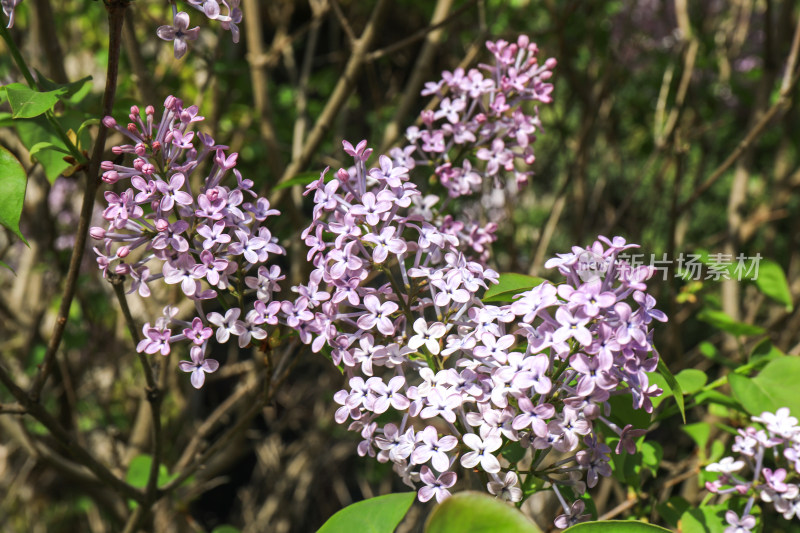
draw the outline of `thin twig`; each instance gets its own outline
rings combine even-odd
[[[126,525],[126,530],[135,531],[139,528],[147,513],[157,498],[157,484],[161,461],[162,447],[161,439],[162,427],[160,409],[162,401],[162,394],[157,382],[151,365],[145,354],[136,351],[144,373],[147,386],[145,392],[150,407],[153,430],[153,440],[150,469],[145,490],[145,503],[136,510]],[[134,343],[138,345],[140,338],[138,329],[132,316],[125,296],[122,276],[112,275],[109,280],[113,287],[129,331]]]
[[[414,103],[419,96],[420,89],[425,80],[431,63],[435,56],[437,47],[442,37],[442,30],[437,29],[449,20],[455,20],[455,16],[446,17],[452,6],[454,0],[438,0],[433,13],[429,26],[411,37],[425,38],[425,42],[414,66],[411,77],[405,86],[402,96],[392,119],[385,129],[380,150],[382,154],[387,150],[391,141],[397,137],[401,123],[405,121]],[[388,48],[404,45],[404,41],[414,42],[414,40],[405,39]],[[468,2],[465,6],[458,10],[454,15],[458,14],[466,7],[471,6],[473,2]],[[374,52],[368,56],[369,60],[379,57]],[[392,53],[388,51],[382,53]]]
[[[247,49],[246,59],[249,65],[255,110],[258,115],[261,138],[267,148],[267,164],[274,180],[281,174],[283,167],[277,136],[273,123],[271,106],[269,98],[269,85],[268,81],[269,63],[263,60],[265,56],[264,51],[262,25],[258,0],[244,0],[244,9],[248,16],[244,18]]]
[[[4,366],[0,365],[0,381],[26,410],[33,417],[44,425],[48,430],[72,455],[76,460],[85,466],[109,487],[115,490],[125,497],[140,502],[144,502],[144,494],[138,490],[117,477],[106,467],[100,463],[88,452],[78,444],[75,440],[41,404],[32,400],[14,381],[6,370]]]
[[[690,198],[681,204],[678,212],[683,212],[687,209],[720,178],[730,168],[765,129],[772,119],[787,109],[790,102],[789,95],[792,89],[796,84],[800,76],[795,72],[800,48],[800,18],[795,30],[791,49],[784,74],[778,99],[751,129],[733,151],[705,182],[698,187]]]
[[[43,362],[30,390],[30,396],[34,403],[38,401],[42,390],[54,366],[54,359],[64,333],[71,304],[77,288],[77,280],[84,252],[96,194],[99,182],[99,171],[105,149],[105,144],[108,132],[107,127],[101,122],[86,175],[86,183],[79,222],[59,310]],[[128,2],[124,0],[108,0],[106,4],[109,24],[109,48],[105,90],[103,95],[102,114],[106,116],[112,113],[117,85],[121,44],[121,37],[125,12]]]
[[[309,164],[313,155],[329,131],[335,118],[349,97],[355,85],[356,78],[364,64],[366,54],[378,32],[379,22],[388,6],[387,0],[379,0],[361,36],[356,42],[349,60],[338,82],[314,126],[305,141],[302,152],[299,157],[293,159],[284,171],[277,183],[270,184],[273,186],[288,181]],[[270,205],[281,205],[284,195],[288,192],[286,188],[273,192],[270,196]]]
[[[477,0],[469,0],[446,17],[442,18],[441,13],[445,13],[450,9],[444,9],[438,4],[434,9],[434,13],[431,20],[431,24],[403,39],[385,47],[368,53],[365,60],[371,62],[396,52],[422,39],[428,37],[429,42],[438,40],[438,37],[429,38],[428,36],[433,32],[445,26],[458,19],[464,12],[473,7]],[[452,1],[448,3],[452,6]]]

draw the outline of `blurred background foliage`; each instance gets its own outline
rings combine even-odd
[[[391,147],[428,101],[418,95],[421,83],[438,79],[440,71],[479,63],[485,40],[528,34],[540,46],[542,58],[557,57],[554,102],[540,109],[544,132],[538,137],[533,182],[508,204],[493,258],[495,269],[547,276],[542,263],[555,253],[590,244],[597,234],[618,235],[642,244],[644,259],[696,254],[759,255],[784,271],[793,297],[781,302],[765,296],[753,282],[680,279],[676,263],[653,284],[671,321],[657,332],[656,344],[674,374],[688,368],[703,370],[709,383],[748,359],[756,342],[768,336],[777,351],[800,355],[800,173],[797,88],[780,93],[798,13],[793,0],[625,0],[588,2],[580,0],[400,0],[390,2],[352,92],[326,128],[322,143],[296,175],[312,176],[342,160],[341,141],[367,139],[373,147]],[[171,45],[155,37],[155,28],[171,19],[168,2],[136,0],[129,5],[115,118],[124,119],[131,104],[158,106],[170,93],[198,106],[206,120],[201,128],[240,154],[238,169],[264,193],[275,186],[317,122],[352,53],[350,34],[361,34],[375,3],[346,0],[245,0],[241,43],[192,14],[202,33],[183,60],[173,60]],[[333,422],[333,392],[341,386],[341,374],[322,357],[298,351],[293,371],[268,407],[186,486],[156,509],[156,525],[170,531],[209,531],[226,523],[246,531],[312,531],[338,509],[361,498],[404,488],[388,466],[357,457],[353,438]],[[86,448],[134,485],[131,463],[147,454],[148,442],[136,429],[141,417],[141,377],[133,362],[133,344],[88,250],[56,374],[41,401]],[[22,230],[32,244],[28,249],[8,235],[0,236],[0,258],[17,271],[0,271],[0,355],[22,385],[29,382],[42,358],[60,297],[84,178],[61,159],[28,153],[47,131],[33,123],[13,129],[1,114],[0,142],[23,160],[30,177]],[[50,436],[30,418],[0,414],[0,514],[4,531],[118,531],[126,503],[69,469],[47,452]],[[58,109],[63,123],[74,129],[98,114],[107,53],[107,26],[102,2],[28,0],[21,5],[12,35],[34,67],[58,84],[93,76],[71,105]],[[730,438],[712,422],[740,423],[742,415],[718,405],[688,410],[688,432],[676,416],[656,422],[646,440],[660,443],[663,454],[631,496],[614,477],[601,483],[594,502],[600,515],[633,500],[619,513],[669,523],[667,501],[697,505],[702,495],[696,469],[707,458],[703,443]],[[255,372],[261,354],[235,350],[215,355],[225,366],[197,393],[170,368],[165,403],[166,477],[200,422]],[[276,206],[284,213],[272,231],[284,242],[295,241],[311,209],[296,186]],[[130,303],[140,323],[178,295],[161,293],[159,302]],[[553,503],[545,499],[532,501],[527,509],[546,531]],[[239,404],[206,435],[212,439],[230,426],[247,406]],[[0,59],[0,80],[5,84],[21,78],[5,52]],[[760,325],[762,335],[734,335],[736,322]],[[304,250],[289,245],[287,264],[300,265]],[[405,528],[428,508],[417,504]],[[445,21],[434,33],[428,28],[434,16]],[[698,436],[691,429],[708,426],[710,434]],[[712,261],[705,255],[703,277]],[[12,398],[0,389],[0,402]]]

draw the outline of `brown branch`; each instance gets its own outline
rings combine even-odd
[[[703,184],[698,187],[690,198],[682,203],[678,211],[682,213],[687,209],[704,193],[719,180],[722,176],[741,156],[759,136],[776,116],[786,111],[790,104],[789,96],[792,89],[796,84],[799,76],[795,73],[800,47],[800,20],[798,20],[784,74],[778,99],[752,128],[740,142],[734,150]]]
[[[280,179],[273,186],[288,181],[309,164],[314,153],[324,139],[331,127],[335,118],[350,95],[355,85],[356,78],[364,64],[367,52],[378,32],[379,22],[388,6],[387,0],[379,0],[361,36],[356,42],[345,69],[312,130],[306,139],[300,156],[293,159],[284,171]],[[270,203],[277,206],[281,204],[287,189],[274,191],[270,196]]]
[[[85,247],[99,180],[99,169],[103,158],[108,130],[101,121],[86,175],[86,184],[79,221],[60,306],[51,337],[42,364],[30,390],[30,399],[34,402],[38,402],[42,390],[54,366],[56,353],[60,345],[66,325],[70,307],[77,288],[77,280]],[[122,30],[125,10],[128,3],[126,0],[106,0],[109,25],[109,48],[106,81],[102,104],[102,116],[111,115],[115,97],[119,67]]]
[[[385,129],[380,149],[381,153],[387,150],[390,144],[398,135],[401,123],[406,120],[412,106],[419,96],[419,90],[424,82],[436,53],[437,48],[444,32],[438,28],[449,20],[454,20],[456,16],[446,17],[452,6],[454,0],[438,0],[435,7],[429,26],[422,31],[385,49],[374,52],[367,57],[370,61],[412,42],[415,42],[416,38],[425,38],[425,42],[415,64],[410,78],[406,85],[392,120]],[[469,2],[453,15],[459,14],[466,7],[470,7],[474,2]]]
[[[451,0],[446,10],[439,2],[436,6],[429,25],[405,38],[390,45],[367,54],[366,60],[371,62],[396,52],[424,38],[427,42],[438,41],[438,37],[430,37],[430,34],[458,19],[458,17],[477,3],[477,0],[469,0],[449,15],[443,18],[443,14],[446,14],[452,4]]]
[[[269,65],[264,52],[262,24],[258,0],[244,0],[243,7],[248,16],[244,18],[247,52],[246,58],[249,66],[255,108],[259,118],[259,128],[261,137],[267,148],[267,164],[274,179],[281,175],[283,167],[280,151],[272,117],[272,111],[269,98],[269,86],[268,79]]]
[[[162,425],[160,411],[162,400],[161,389],[156,381],[152,367],[146,355],[137,350],[137,354],[144,373],[147,386],[145,392],[150,407],[153,431],[152,458],[145,491],[145,501],[133,514],[126,525],[125,531],[136,531],[144,520],[152,505],[157,499],[157,485],[162,452]],[[119,303],[129,331],[134,343],[138,345],[140,338],[138,330],[127,303],[123,285],[124,277],[116,275],[111,275],[109,280],[113,287]]]
[[[76,442],[73,438],[42,405],[30,398],[28,394],[17,385],[8,373],[4,366],[0,365],[0,381],[26,410],[33,417],[44,425],[48,430],[71,454],[77,461],[87,467],[100,480],[123,496],[139,502],[144,502],[144,494],[117,477],[106,467],[100,463],[88,452]]]
[[[0,404],[0,414],[15,414],[19,415],[28,413],[26,409],[18,403],[13,404]]]

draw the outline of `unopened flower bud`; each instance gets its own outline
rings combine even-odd
[[[100,240],[104,239],[106,235],[106,231],[104,228],[100,227],[94,227],[90,228],[89,233],[92,238],[96,240]]]
[[[148,105],[145,109],[145,113],[148,115],[154,115],[155,111],[154,107],[152,105]]]
[[[102,179],[105,183],[112,184],[116,183],[119,179],[119,175],[117,171],[112,170],[104,173],[103,172]]]
[[[169,226],[169,222],[165,219],[158,219],[155,223],[155,225],[156,229],[160,232],[166,231]]]
[[[128,256],[130,252],[130,247],[128,246],[121,246],[117,251],[117,256],[120,258],[124,258]]]
[[[100,165],[101,170],[106,171],[113,170],[114,168],[114,163],[111,161],[105,160],[107,161],[102,161]]]
[[[110,116],[107,116],[103,118],[103,123],[105,127],[110,129],[115,127],[117,126],[117,122],[114,118]]]

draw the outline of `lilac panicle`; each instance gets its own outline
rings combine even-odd
[[[418,210],[421,194],[409,180],[409,170],[379,156],[379,166],[368,170],[367,144],[343,144],[355,165],[332,174],[327,169],[305,191],[315,202],[313,221],[303,233],[314,269],[307,284],[293,288],[299,294],[295,302],[307,315],[301,336],[316,351],[324,351],[344,370],[349,386],[336,393],[337,419],[362,435],[359,452],[393,464],[406,483],[418,490],[421,501],[446,498],[457,479],[457,467],[481,469],[488,477],[487,491],[516,502],[522,498],[521,487],[531,475],[545,476],[554,485],[570,486],[579,493],[610,474],[610,447],[603,443],[599,421],[620,441],[615,453],[629,453],[643,430],[630,427],[620,428],[608,419],[609,397],[630,392],[634,408],[652,412],[651,398],[661,393],[646,377],[657,367],[658,357],[652,346],[651,319],[665,320],[643,285],[653,270],[630,275],[632,268],[617,255],[632,245],[601,237],[588,249],[577,248],[546,263],[566,278],[562,284],[544,283],[503,305],[484,304],[479,297],[499,276],[473,259],[459,235],[441,231],[437,202]],[[539,454],[554,449],[568,456],[557,464],[543,464],[531,474],[506,460],[499,452],[512,441]],[[599,253],[605,263],[605,278],[583,280],[582,253]],[[377,425],[377,416],[393,413],[392,422]]]
[[[578,494],[610,474],[610,449],[603,437],[618,437],[617,453],[629,452],[643,429],[617,427],[608,417],[610,396],[630,393],[634,408],[652,412],[651,399],[662,391],[647,381],[659,358],[652,345],[651,321],[667,320],[645,288],[653,270],[635,270],[617,255],[630,246],[621,238],[600,238],[587,249],[578,248],[547,262],[566,278],[561,284],[544,283],[502,306],[483,303],[479,297],[499,276],[485,266],[496,225],[480,226],[467,217],[458,220],[444,213],[447,202],[433,195],[423,196],[411,179],[415,168],[430,165],[452,199],[504,185],[509,173],[521,184],[528,175],[539,115],[526,115],[519,105],[525,101],[549,103],[552,86],[546,82],[556,61],[537,64],[537,48],[522,36],[515,45],[502,41],[487,44],[496,62],[465,72],[444,73],[442,81],[427,85],[424,94],[443,96],[438,110],[422,113],[423,128],[408,128],[409,145],[379,156],[368,169],[372,152],[366,141],[342,144],[354,165],[331,174],[327,168],[305,191],[314,201],[313,220],[302,234],[314,269],[307,284],[292,288],[299,294],[295,302],[309,318],[302,325],[301,338],[342,368],[349,385],[336,393],[336,420],[362,436],[357,452],[392,464],[405,483],[418,490],[419,500],[446,499],[457,480],[457,467],[482,470],[488,477],[487,491],[511,501],[520,501],[533,476],[543,477],[555,488],[568,485]],[[539,463],[529,471],[507,461],[499,452],[514,441],[532,452]],[[605,277],[583,271],[582,254],[600,255]],[[564,503],[564,524],[586,519],[579,504]],[[556,464],[542,460],[552,448],[566,456]],[[455,152],[470,154],[454,162],[449,156]]]
[[[110,184],[126,181],[132,186],[120,192],[107,191],[104,195],[107,205],[102,214],[107,226],[91,228],[91,236],[102,242],[95,250],[104,276],[115,275],[131,279],[130,291],[148,298],[153,284],[177,285],[185,297],[195,301],[195,315],[184,320],[177,317],[175,308],[167,306],[164,315],[143,327],[143,339],[136,348],[141,353],[168,355],[175,343],[185,341],[191,344],[191,361],[182,361],[179,368],[191,374],[192,385],[200,389],[206,376],[218,368],[216,360],[204,358],[211,336],[222,344],[235,335],[241,348],[266,337],[266,325],[276,325],[281,304],[271,299],[284,277],[278,265],[269,265],[271,256],[285,253],[266,226],[267,219],[278,214],[265,198],[260,198],[251,190],[252,181],[243,178],[236,168],[237,153],[229,153],[209,135],[195,131],[195,125],[203,120],[196,106],[184,107],[182,101],[171,96],[166,99],[160,120],[152,106],[145,107],[144,117],[137,106],[132,107],[127,126],[123,127],[111,117],[104,118],[105,125],[121,133],[131,143],[113,147],[113,154],[131,156],[132,162],[127,165],[106,161],[102,163],[103,180]],[[205,313],[203,301],[217,300],[228,302],[224,317],[217,311]],[[207,174],[201,176],[198,169],[209,162]]]

